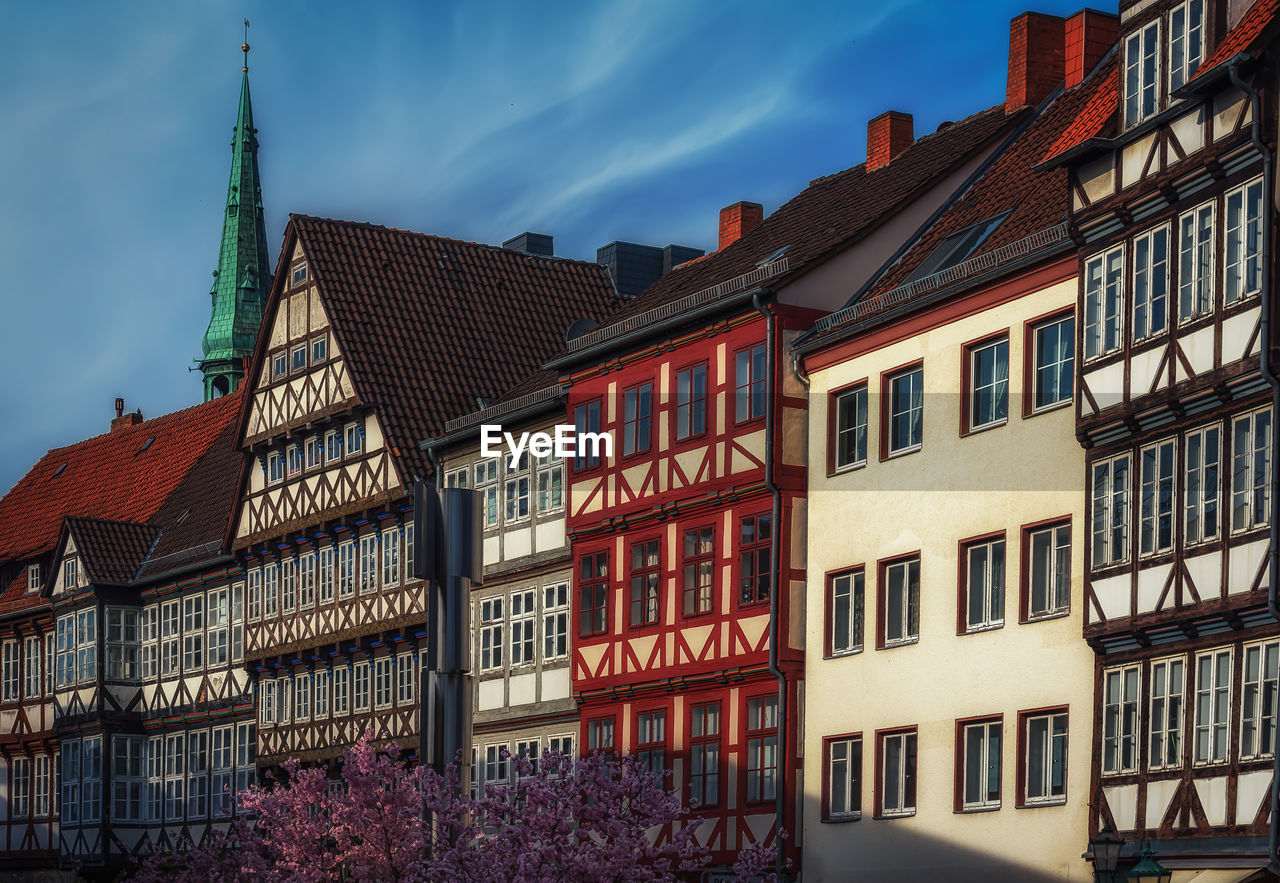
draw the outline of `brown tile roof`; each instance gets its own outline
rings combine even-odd
[[[593,263],[530,255],[500,248],[367,224],[292,215],[286,241],[295,233],[301,241],[361,402],[377,408],[390,447],[410,473],[425,475],[430,470],[418,441],[443,433],[447,419],[476,410],[476,397],[495,398],[532,373],[563,346],[566,329],[577,318],[605,319],[620,306],[605,268]]]
[[[77,553],[91,582],[124,583],[134,577],[155,540],[158,529],[144,524],[72,516],[64,520],[65,530],[75,541]]]
[[[886,306],[900,302],[885,298],[894,289],[903,284],[948,236],[1006,212],[1007,216],[966,259],[973,259],[1021,241],[1064,222],[1068,214],[1069,187],[1065,168],[1036,166],[1048,146],[1058,140],[1099,92],[1106,90],[1118,63],[1114,58],[1087,80],[1060,95],[998,156],[973,185],[960,195],[887,272],[880,277],[860,300],[856,320],[875,312],[877,299],[883,299]],[[823,338],[842,325],[836,324],[833,328],[812,334],[811,341]]]
[[[1025,117],[1026,110],[1007,115],[1003,103],[919,138],[887,165],[868,172],[865,163],[816,180],[766,218],[759,226],[722,250],[681,266],[652,285],[615,316],[615,321],[635,316],[751,271],[758,263],[786,245],[789,270],[770,284],[777,286],[799,275],[831,255],[848,248],[877,228],[882,220],[896,213]]]
[[[1197,70],[1192,79],[1201,77],[1238,54],[1256,48],[1254,44],[1267,28],[1275,22],[1280,14],[1280,0],[1256,0],[1237,24],[1218,45],[1213,53]]]

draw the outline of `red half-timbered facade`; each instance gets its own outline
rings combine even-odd
[[[1121,3],[1120,63],[1109,91],[1100,95],[1051,153],[1051,161],[1068,164],[1072,183],[1072,224],[1081,246],[1077,344],[1077,434],[1086,451],[1087,562],[1084,636],[1097,653],[1091,833],[1111,826],[1131,845],[1149,841],[1166,867],[1212,868],[1229,859],[1246,868],[1265,864],[1273,779],[1280,628],[1268,608],[1274,570],[1274,335],[1265,340],[1266,318],[1274,308],[1274,194],[1268,190],[1276,141],[1274,38],[1278,3]]]

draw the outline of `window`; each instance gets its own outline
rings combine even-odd
[[[887,381],[888,392],[887,403],[887,455],[891,456],[916,450],[922,445],[923,383],[923,368],[918,366],[889,377]]]
[[[314,703],[313,720],[320,721],[329,716],[330,675],[329,671],[318,671],[313,674],[314,688]]]
[[[1092,561],[1094,568],[1128,561],[1129,475],[1130,458],[1128,454],[1093,464],[1092,513]]]
[[[140,619],[140,659],[141,679],[146,680],[155,680],[158,676],[158,623],[159,607],[155,605],[150,605],[142,611],[142,615]]]
[[[880,595],[877,606],[879,641],[879,646],[885,648],[918,641],[919,619],[919,556],[882,565],[879,579]]]
[[[864,594],[864,571],[860,569],[828,576],[828,600],[827,605],[828,617],[826,654],[832,656],[861,651],[863,638]]]
[[[69,558],[63,562],[63,590],[79,587],[78,559],[74,558]]]
[[[382,537],[383,550],[382,573],[382,586],[391,587],[398,585],[400,581],[400,543],[401,539],[399,529],[394,528],[383,532]]]
[[[504,598],[501,595],[481,601],[480,617],[481,671],[492,671],[502,668],[504,622],[503,611]]]
[[[30,758],[15,755],[12,760],[12,781],[9,806],[9,819],[14,820],[23,820],[28,818],[30,814],[31,772]]]
[[[1280,642],[1273,641],[1248,645],[1244,649],[1244,666],[1242,690],[1241,759],[1271,757],[1274,750],[1274,735],[1273,730],[1278,679],[1277,664],[1280,657]]]
[[[305,440],[305,468],[309,470],[319,467],[323,464],[323,443],[321,439],[317,437],[311,437]]]
[[[1189,0],[1173,10],[1170,15],[1169,67],[1170,71],[1169,92],[1173,93],[1190,79],[1202,60],[1204,47],[1203,30],[1204,7],[1203,0]]]
[[[1183,323],[1195,320],[1211,313],[1214,305],[1214,203],[1207,203],[1180,216],[1180,259],[1179,274],[1180,306],[1179,321]]]
[[[1219,488],[1219,466],[1221,455],[1221,430],[1219,426],[1208,426],[1187,434],[1187,507],[1185,511],[1184,541],[1189,545],[1215,539],[1219,525],[1217,495]]]
[[[916,765],[917,735],[914,729],[878,733],[877,755],[878,781],[878,801],[877,814],[886,817],[906,816],[915,814],[916,792]]]
[[[506,784],[508,777],[508,769],[509,749],[506,743],[485,745],[484,775],[483,780],[486,785],[493,784],[497,785]]]
[[[338,551],[339,561],[338,584],[340,598],[349,598],[355,593],[355,543],[348,541],[340,545]]]
[[[350,671],[346,666],[333,669],[333,716],[347,715],[349,711],[349,693]]]
[[[240,723],[236,729],[236,791],[241,794],[248,789],[249,785],[256,782],[256,765],[255,728],[252,723]]]
[[[304,263],[294,267],[292,274],[292,285],[296,286],[306,281],[307,279],[307,265]]]
[[[392,703],[392,659],[388,657],[380,657],[375,661],[374,670],[375,674],[374,683],[374,709],[384,709],[390,707]]]
[[[574,465],[575,470],[583,470],[596,467],[600,463],[598,446],[585,444],[581,436],[586,433],[599,433],[601,420],[601,403],[599,399],[577,405],[574,412],[577,443]]]
[[[976,430],[1001,424],[1007,420],[1008,391],[1008,366],[1009,346],[1007,338],[972,347],[967,352],[968,392],[969,404],[966,417],[967,429]]]
[[[373,534],[367,534],[359,539],[360,553],[360,591],[362,595],[377,591],[378,564],[377,536]]]
[[[623,401],[623,454],[628,455],[648,451],[650,445],[651,427],[652,383],[645,383],[625,390]]]
[[[96,679],[97,644],[96,631],[97,608],[79,611],[76,615],[76,678],[80,683]]]
[[[543,590],[543,662],[554,659],[562,659],[568,655],[568,584],[563,583],[552,586],[545,586]]]
[[[232,746],[232,726],[224,726],[212,730],[211,774],[211,815],[216,816],[228,814],[231,810],[233,753]]]
[[[1023,750],[1024,780],[1021,792],[1022,805],[1028,806],[1060,804],[1066,801],[1068,716],[1065,709],[1041,712],[1031,712],[1020,715]]]
[[[353,682],[354,708],[356,712],[368,712],[370,705],[370,665],[368,661],[356,663],[353,668]]]
[[[641,766],[650,774],[662,777],[666,768],[666,711],[645,711],[637,714],[636,721],[635,755]]]
[[[739,604],[746,605],[768,601],[771,591],[772,569],[771,544],[772,534],[771,513],[762,513],[740,519],[739,544],[739,579],[740,587]]]
[[[1176,768],[1181,766],[1185,664],[1183,657],[1176,657],[1153,661],[1150,670],[1151,692],[1150,719],[1150,736],[1148,766],[1151,770]]]
[[[548,737],[548,743],[547,752],[557,754],[563,757],[571,759],[574,758],[574,750],[573,746],[574,742],[573,736],[569,735]]]
[[[1262,265],[1262,181],[1257,179],[1227,194],[1225,204],[1225,303],[1230,305],[1261,291]]]
[[[1117,774],[1134,772],[1137,768],[1137,737],[1140,672],[1137,665],[1108,669],[1103,673],[1103,727],[1102,774]]]
[[[984,219],[947,236],[938,245],[905,279],[906,283],[929,277],[955,267],[966,260],[1008,216],[1007,212]]]
[[[719,805],[720,761],[720,716],[721,707],[719,703],[690,705],[689,754],[689,775],[690,801],[697,801],[698,807],[713,807]]]
[[[829,442],[833,447],[832,468],[836,471],[863,465],[866,461],[868,406],[868,395],[866,385],[833,394],[830,407],[833,420],[832,436]]]
[[[587,745],[588,751],[611,750],[614,746],[614,739],[615,719],[611,717],[589,720],[587,730],[588,734]]]
[[[412,654],[401,654],[396,660],[397,678],[397,703],[403,705],[413,704],[414,698],[414,658]]]
[[[302,451],[298,445],[290,445],[286,448],[288,472],[288,476],[293,477],[301,473],[303,464]]]
[[[207,632],[208,644],[207,653],[209,666],[226,665],[228,658],[229,592],[225,589],[209,591],[207,601]]]
[[[310,674],[303,673],[297,675],[294,681],[294,719],[299,722],[309,720],[311,716],[311,705],[312,683]]]
[[[1123,298],[1124,250],[1122,244],[1086,261],[1085,268],[1085,309],[1084,344],[1086,361],[1118,351],[1121,345],[1121,322]]]
[[[764,417],[766,409],[767,352],[765,345],[761,344],[736,353],[735,394],[735,421],[740,422]]]
[[[1133,250],[1133,335],[1135,341],[1146,339],[1165,330],[1168,322],[1168,226],[1163,226],[1137,237],[1134,241]]]
[[[683,612],[686,617],[711,613],[714,607],[714,568],[715,553],[714,526],[709,525],[686,530],[683,534],[682,590],[683,596]]]
[[[287,356],[284,352],[280,352],[273,355],[272,360],[272,378],[277,379],[284,376],[287,372],[288,361]]]
[[[68,614],[57,619],[56,626],[56,644],[57,648],[56,667],[56,685],[59,690],[71,686],[75,683],[74,659],[75,655],[75,614]]]
[[[404,526],[404,579],[406,583],[411,582],[415,577],[414,525],[411,519]]]
[[[3,691],[0,696],[5,701],[17,701],[20,697],[20,663],[21,655],[19,642],[15,640],[4,641],[2,648],[3,659],[2,672]]]
[[[51,791],[50,768],[50,757],[46,755],[37,755],[34,760],[35,772],[33,811],[32,815],[38,818],[48,816],[50,812],[50,795]]]
[[[189,753],[188,782],[188,818],[205,817],[208,813],[209,768],[208,763],[209,732],[205,730],[190,731],[188,735]]]
[[[537,489],[538,495],[537,504],[539,511],[544,512],[559,510],[563,505],[563,469],[559,461],[544,460],[540,462],[537,474]]]
[[[39,563],[32,563],[27,566],[27,592],[33,592],[40,588],[41,581],[41,569]]]
[[[998,808],[1001,802],[1002,732],[1002,723],[999,719],[958,724],[960,743],[957,747],[960,773],[960,787],[958,797],[959,809],[967,811]]]
[[[116,609],[107,609],[107,639],[106,643],[107,657],[106,677],[113,680],[134,679],[139,678],[139,656],[138,611],[134,609]]]
[[[164,783],[165,791],[165,818],[170,821],[181,821],[184,817],[185,738],[183,734],[175,734],[167,737],[165,744]]]
[[[292,613],[295,609],[297,600],[298,562],[296,558],[289,557],[280,562],[281,582],[281,608],[283,613]]]
[[[81,743],[81,805],[80,818],[83,823],[97,823],[101,818],[102,736],[84,739]]]
[[[1143,448],[1140,453],[1141,472],[1140,519],[1140,555],[1150,555],[1171,550],[1173,541],[1174,477],[1175,449],[1171,438]]]
[[[40,660],[41,656],[40,649],[40,637],[26,637],[25,642],[25,682],[24,689],[25,695],[29,700],[41,696]]]
[[[513,592],[510,597],[511,648],[510,661],[512,666],[532,664],[535,660],[536,590],[535,589]]]
[[[61,823],[66,824],[75,824],[79,821],[80,800],[81,766],[80,743],[76,740],[64,740],[62,744],[61,795]]]
[[[364,437],[364,433],[362,424],[358,422],[352,422],[345,425],[345,447],[347,455],[359,453],[362,450]]]
[[[262,568],[254,568],[247,571],[248,597],[248,616],[250,621],[255,622],[261,620],[262,610]]]
[[[749,803],[775,800],[778,773],[777,704],[776,695],[747,698],[746,708],[746,798]]]
[[[630,602],[630,626],[637,627],[656,624],[661,617],[661,579],[660,540],[654,539],[631,545]]]
[[[311,340],[311,364],[317,364],[323,362],[327,357],[327,337],[322,335]]]
[[[293,697],[292,677],[286,677],[277,678],[277,706],[276,723],[288,725],[291,719],[291,708]]]
[[[1004,618],[1005,576],[1005,540],[1001,538],[969,543],[965,548],[966,566],[961,582],[964,617],[962,621],[963,631],[970,632],[1002,627]]]
[[[338,430],[334,429],[326,430],[325,437],[325,461],[330,463],[338,461],[342,457],[341,440],[341,435]]]
[[[1194,731],[1194,759],[1197,764],[1226,762],[1229,757],[1229,735],[1232,667],[1231,648],[1224,648],[1197,655],[1195,726]]]
[[[609,568],[608,553],[604,551],[588,555],[580,559],[578,591],[579,595],[580,634],[584,636],[602,634],[606,631],[607,609],[607,595],[609,587]]]
[[[475,464],[476,477],[475,486],[482,496],[483,504],[483,519],[485,527],[497,526],[499,513],[497,478],[497,461],[491,459]],[[465,482],[458,486],[465,487]]]
[[[1267,524],[1269,520],[1270,494],[1271,411],[1266,409],[1233,419],[1232,496],[1232,531],[1248,530]]]
[[[204,595],[195,595],[183,598],[183,672],[192,672],[204,666],[203,638],[204,620]]]
[[[1023,549],[1027,562],[1025,578],[1024,618],[1031,620],[1063,614],[1070,608],[1070,523],[1026,530]]]
[[[334,598],[334,549],[331,545],[320,549],[318,553],[319,575],[318,579],[319,587],[319,603],[324,604],[332,602]]]
[[[490,458],[479,462],[475,464],[475,486],[496,482],[498,474],[498,460]],[[456,479],[458,483],[446,486],[455,487],[466,487],[465,470],[457,470],[449,478]]]
[[[676,437],[677,441],[702,435],[706,430],[707,385],[707,367],[705,363],[685,368],[677,372],[676,395]]]
[[[1071,401],[1073,388],[1074,318],[1069,316],[1033,326],[1032,341],[1034,364],[1033,371],[1032,410],[1037,411]]]
[[[530,479],[527,474],[507,479],[504,484],[505,504],[505,518],[508,522],[528,518],[530,510]]]
[[[274,451],[267,454],[268,480],[269,483],[278,483],[284,480],[285,474],[285,463],[283,455],[279,452]]]
[[[276,685],[274,680],[267,679],[260,682],[259,687],[259,722],[263,725],[271,725],[275,723],[275,699]]]
[[[236,582],[231,587],[231,596],[229,620],[231,624],[230,653],[230,662],[239,664],[243,662],[244,639],[244,583]]]
[[[861,817],[862,740],[860,736],[832,737],[824,739],[824,750],[825,768],[823,820],[855,820]]]
[[[1157,112],[1157,86],[1159,67],[1159,21],[1155,21],[1128,38],[1125,45],[1124,89],[1125,101],[1125,125],[1132,126]]]
[[[266,565],[264,569],[264,616],[269,617],[277,615],[278,609],[278,601],[279,563],[273,562]]]

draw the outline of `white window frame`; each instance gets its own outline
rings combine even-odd
[[[480,671],[484,672],[501,670],[503,666],[503,655],[505,620],[504,613],[506,596],[498,595],[480,600],[479,632],[480,648]]]
[[[335,548],[331,545],[325,545],[318,550],[318,601],[319,605],[325,605],[333,602],[335,595]]]
[[[542,587],[543,598],[542,619],[543,628],[542,643],[543,663],[566,658],[569,652],[569,586],[566,581]]]
[[[1136,772],[1139,764],[1140,702],[1142,687],[1142,676],[1140,664],[1104,668],[1102,696],[1103,710],[1101,723],[1102,741],[1101,774],[1105,776]],[[1125,763],[1126,746],[1131,753],[1131,762]],[[1117,689],[1115,702],[1111,699],[1113,683]],[[1113,756],[1113,760],[1109,763],[1108,756]]]
[[[376,593],[378,589],[378,573],[379,567],[378,544],[378,534],[370,533],[359,537],[359,577],[360,595]]]
[[[247,570],[246,577],[248,589],[248,618],[250,622],[259,622],[262,618],[262,567],[255,567]]]
[[[919,772],[918,735],[917,729],[911,729],[879,735],[880,745],[877,774],[880,785],[881,816],[888,818],[915,816],[919,795],[918,772]],[[889,781],[889,748],[891,742],[899,742],[898,756],[901,764],[897,778],[897,787],[893,789],[894,806],[890,807],[887,800],[890,796]],[[911,776],[916,779],[916,796],[911,805],[907,805],[907,762],[909,741],[914,744],[915,761]]]
[[[415,666],[413,654],[409,653],[403,653],[396,658],[397,704],[402,706],[414,704],[414,682]]]
[[[206,661],[209,668],[226,666],[231,657],[229,641],[231,618],[231,602],[229,586],[216,589],[211,589],[206,595]]]
[[[1148,769],[1154,771],[1181,768],[1183,764],[1185,707],[1187,682],[1186,656],[1178,655],[1152,661],[1150,671],[1150,697],[1148,729]]]
[[[1010,346],[1008,337],[1004,336],[970,348],[967,352],[969,366],[969,405],[967,418],[969,431],[977,431],[1004,425],[1008,419],[1008,391]],[[989,352],[993,354],[992,373],[989,377],[979,377],[979,357]],[[979,411],[984,396],[990,396],[991,415],[980,416]],[[1000,373],[1000,356],[1003,352],[1003,377]]]
[[[350,714],[350,697],[351,669],[345,665],[333,669],[333,717],[344,716]]]
[[[356,547],[353,539],[338,544],[338,594],[341,599],[347,599],[354,596],[357,582],[356,575]]]
[[[182,598],[182,644],[183,648],[182,669],[183,673],[191,673],[203,669],[205,662],[204,643],[205,599],[203,593],[195,593]]]
[[[884,405],[887,415],[885,449],[890,457],[907,454],[921,449],[923,441],[923,365],[915,366],[892,374],[888,379],[888,400]],[[899,416],[907,418],[908,424],[908,436],[905,444],[895,444],[894,425]],[[907,382],[908,403],[906,410],[896,410],[897,391],[898,383]],[[915,390],[918,382],[919,390]]]
[[[1176,536],[1176,513],[1177,505],[1176,478],[1178,459],[1176,438],[1166,438],[1142,447],[1139,451],[1140,468],[1139,485],[1139,558],[1145,558],[1163,554],[1172,550]],[[1168,535],[1166,541],[1161,539],[1161,522],[1167,523]]]
[[[27,636],[24,641],[24,694],[27,699],[33,699],[41,697],[41,685],[40,668],[42,655],[40,646],[41,638],[37,636]]]
[[[1005,538],[1001,536],[965,544],[965,590],[966,606],[965,613],[966,633],[987,631],[1003,627],[1005,618],[1004,614],[1006,601],[1008,564]],[[975,596],[981,608],[975,621]],[[975,576],[980,577],[981,583],[975,587]]]
[[[1261,291],[1262,265],[1263,211],[1264,195],[1260,176],[1226,193],[1224,204],[1224,303],[1230,306],[1255,296]],[[1238,217],[1233,221],[1233,212]],[[1256,214],[1251,211],[1256,208]]]
[[[1001,720],[988,719],[963,725],[961,729],[962,742],[960,748],[962,763],[960,782],[962,811],[989,810],[1001,807],[1003,782],[1002,772],[1003,760],[1003,725]],[[972,762],[976,762],[978,775],[978,790],[976,794],[970,791],[969,773]],[[976,745],[978,757],[970,758],[970,744]],[[991,795],[991,778],[995,774],[995,797]]]
[[[893,562],[883,567],[881,572],[885,581],[882,596],[885,607],[883,615],[884,623],[884,639],[883,646],[887,648],[915,643],[919,641],[920,565],[919,556]],[[901,606],[901,622],[897,623],[901,631],[901,635],[895,638],[890,636],[889,599],[890,592],[894,591],[894,572],[902,569],[901,589],[903,596]],[[915,573],[914,590],[916,612],[915,619],[915,630],[912,632],[912,574],[913,568]]]
[[[1135,342],[1146,340],[1167,330],[1169,325],[1170,243],[1169,224],[1163,224],[1139,235],[1133,239],[1132,283],[1133,297],[1132,329]],[[1163,257],[1157,258],[1157,243],[1162,241]],[[1158,326],[1155,318],[1158,313],[1159,319]]]
[[[298,576],[299,588],[299,609],[306,610],[314,607],[316,597],[317,555],[315,551],[309,551],[299,556],[299,572]]]
[[[392,707],[394,694],[393,687],[393,659],[389,656],[384,656],[374,659],[374,710],[384,710]]]
[[[831,442],[834,446],[831,461],[836,472],[855,469],[866,465],[869,434],[869,396],[867,385],[862,385],[833,394],[831,405],[835,413],[833,436]],[[845,448],[842,440],[849,436],[853,437],[853,457],[846,460],[843,455]],[[850,418],[846,424],[845,416]],[[851,406],[846,409],[846,402]]]
[[[346,424],[344,428],[344,451],[347,456],[353,455],[359,453],[363,450],[364,432],[362,422],[354,421]]]
[[[1067,711],[1054,711],[1041,714],[1030,714],[1022,717],[1023,735],[1026,755],[1023,759],[1024,765],[1023,801],[1026,806],[1048,806],[1065,804],[1067,799],[1066,793],[1068,753],[1069,721]],[[1063,794],[1053,794],[1053,759],[1059,755],[1058,743],[1060,739],[1061,743],[1060,754],[1063,760]],[[1040,766],[1043,774],[1039,782],[1033,782],[1031,772],[1034,767],[1033,754],[1038,751],[1044,752]],[[1035,721],[1045,721],[1044,736],[1038,738],[1031,732]],[[1043,794],[1032,796],[1032,784],[1038,785]],[[1061,732],[1055,731],[1059,720],[1062,724]]]
[[[536,606],[538,593],[535,587],[511,592],[509,599],[510,649],[510,667],[531,665],[536,662],[537,642],[536,634],[537,614]]]
[[[1127,129],[1156,114],[1160,109],[1159,81],[1161,70],[1161,44],[1160,31],[1161,23],[1159,18],[1125,38],[1123,75],[1124,89],[1124,123]]]
[[[1246,644],[1243,649],[1240,754],[1241,760],[1255,760],[1273,757],[1274,749],[1274,727],[1278,685],[1280,685],[1280,641],[1272,639]]]
[[[831,577],[828,590],[830,594],[830,618],[828,639],[832,657],[856,654],[863,651],[865,620],[865,573],[862,568],[836,574]],[[841,645],[837,636],[841,623],[847,630],[847,641]]]
[[[382,550],[382,568],[381,579],[383,588],[391,588],[400,585],[400,550],[401,536],[399,527],[394,527],[382,532],[381,536]]]
[[[1234,672],[1234,655],[1231,647],[1221,647],[1197,653],[1195,657],[1195,708],[1192,751],[1193,765],[1198,767],[1229,762],[1231,753],[1231,726],[1232,680]]]
[[[371,697],[371,678],[370,663],[365,661],[354,663],[352,680],[353,706],[355,713],[370,711]]]
[[[1274,430],[1271,409],[1268,407],[1231,418],[1232,431],[1231,528],[1233,534],[1267,525],[1271,502],[1270,473],[1271,467],[1271,447]]]
[[[1082,338],[1084,343],[1084,359],[1086,363],[1119,352],[1123,344],[1124,326],[1124,306],[1125,252],[1124,245],[1120,244],[1091,257],[1085,263],[1084,325]]]
[[[1188,0],[1170,11],[1168,63],[1169,77],[1168,92],[1170,97],[1193,76],[1204,58],[1206,45],[1204,34],[1205,0]],[[1199,18],[1194,20],[1192,13],[1198,10]]]
[[[1094,462],[1091,467],[1092,519],[1092,568],[1097,569],[1127,562],[1130,558],[1130,533],[1132,470],[1132,456],[1127,452],[1110,458]],[[1117,486],[1117,474],[1123,466],[1123,476]]]
[[[1183,440],[1184,448],[1183,454],[1184,474],[1183,540],[1187,547],[1214,540],[1221,536],[1222,444],[1222,426],[1215,423],[1186,433]]]
[[[277,616],[279,611],[279,562],[273,561],[264,565],[263,572],[263,596],[264,600],[263,615],[264,619]]]
[[[1216,307],[1216,201],[1209,201],[1180,214],[1178,219],[1179,281],[1179,326],[1213,315]],[[1196,273],[1197,268],[1204,270],[1203,274]],[[1206,218],[1208,226],[1204,227]]]

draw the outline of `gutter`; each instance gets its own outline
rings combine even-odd
[[[1251,133],[1254,146],[1261,155],[1263,164],[1264,233],[1262,237],[1260,345],[1259,362],[1260,373],[1272,388],[1272,414],[1280,413],[1280,379],[1273,373],[1270,362],[1272,306],[1272,271],[1271,238],[1273,234],[1273,157],[1262,136],[1261,127],[1261,99],[1256,89],[1242,80],[1238,68],[1248,56],[1237,55],[1229,63],[1227,72],[1233,85],[1247,95],[1251,104]],[[1268,561],[1269,584],[1268,608],[1273,620],[1280,622],[1280,521],[1277,517],[1276,503],[1280,485],[1280,471],[1276,467],[1276,434],[1272,429],[1270,538]],[[1271,784],[1271,807],[1269,825],[1268,866],[1274,871],[1280,871],[1280,749],[1275,743],[1280,725],[1280,703],[1276,704],[1273,728],[1273,776]]]
[[[770,550],[771,554],[769,630],[770,634],[768,667],[777,682],[777,733],[780,770],[775,791],[775,841],[776,847],[775,878],[780,881],[787,879],[786,862],[782,842],[786,796],[788,788],[786,772],[788,761],[787,745],[788,689],[786,678],[779,665],[781,570],[780,566],[781,502],[781,488],[775,483],[774,466],[776,418],[776,378],[775,335],[776,315],[761,304],[761,294],[772,293],[765,289],[751,293],[752,307],[764,317],[766,325],[766,347],[769,369],[766,379],[766,415],[765,483],[772,497]]]

